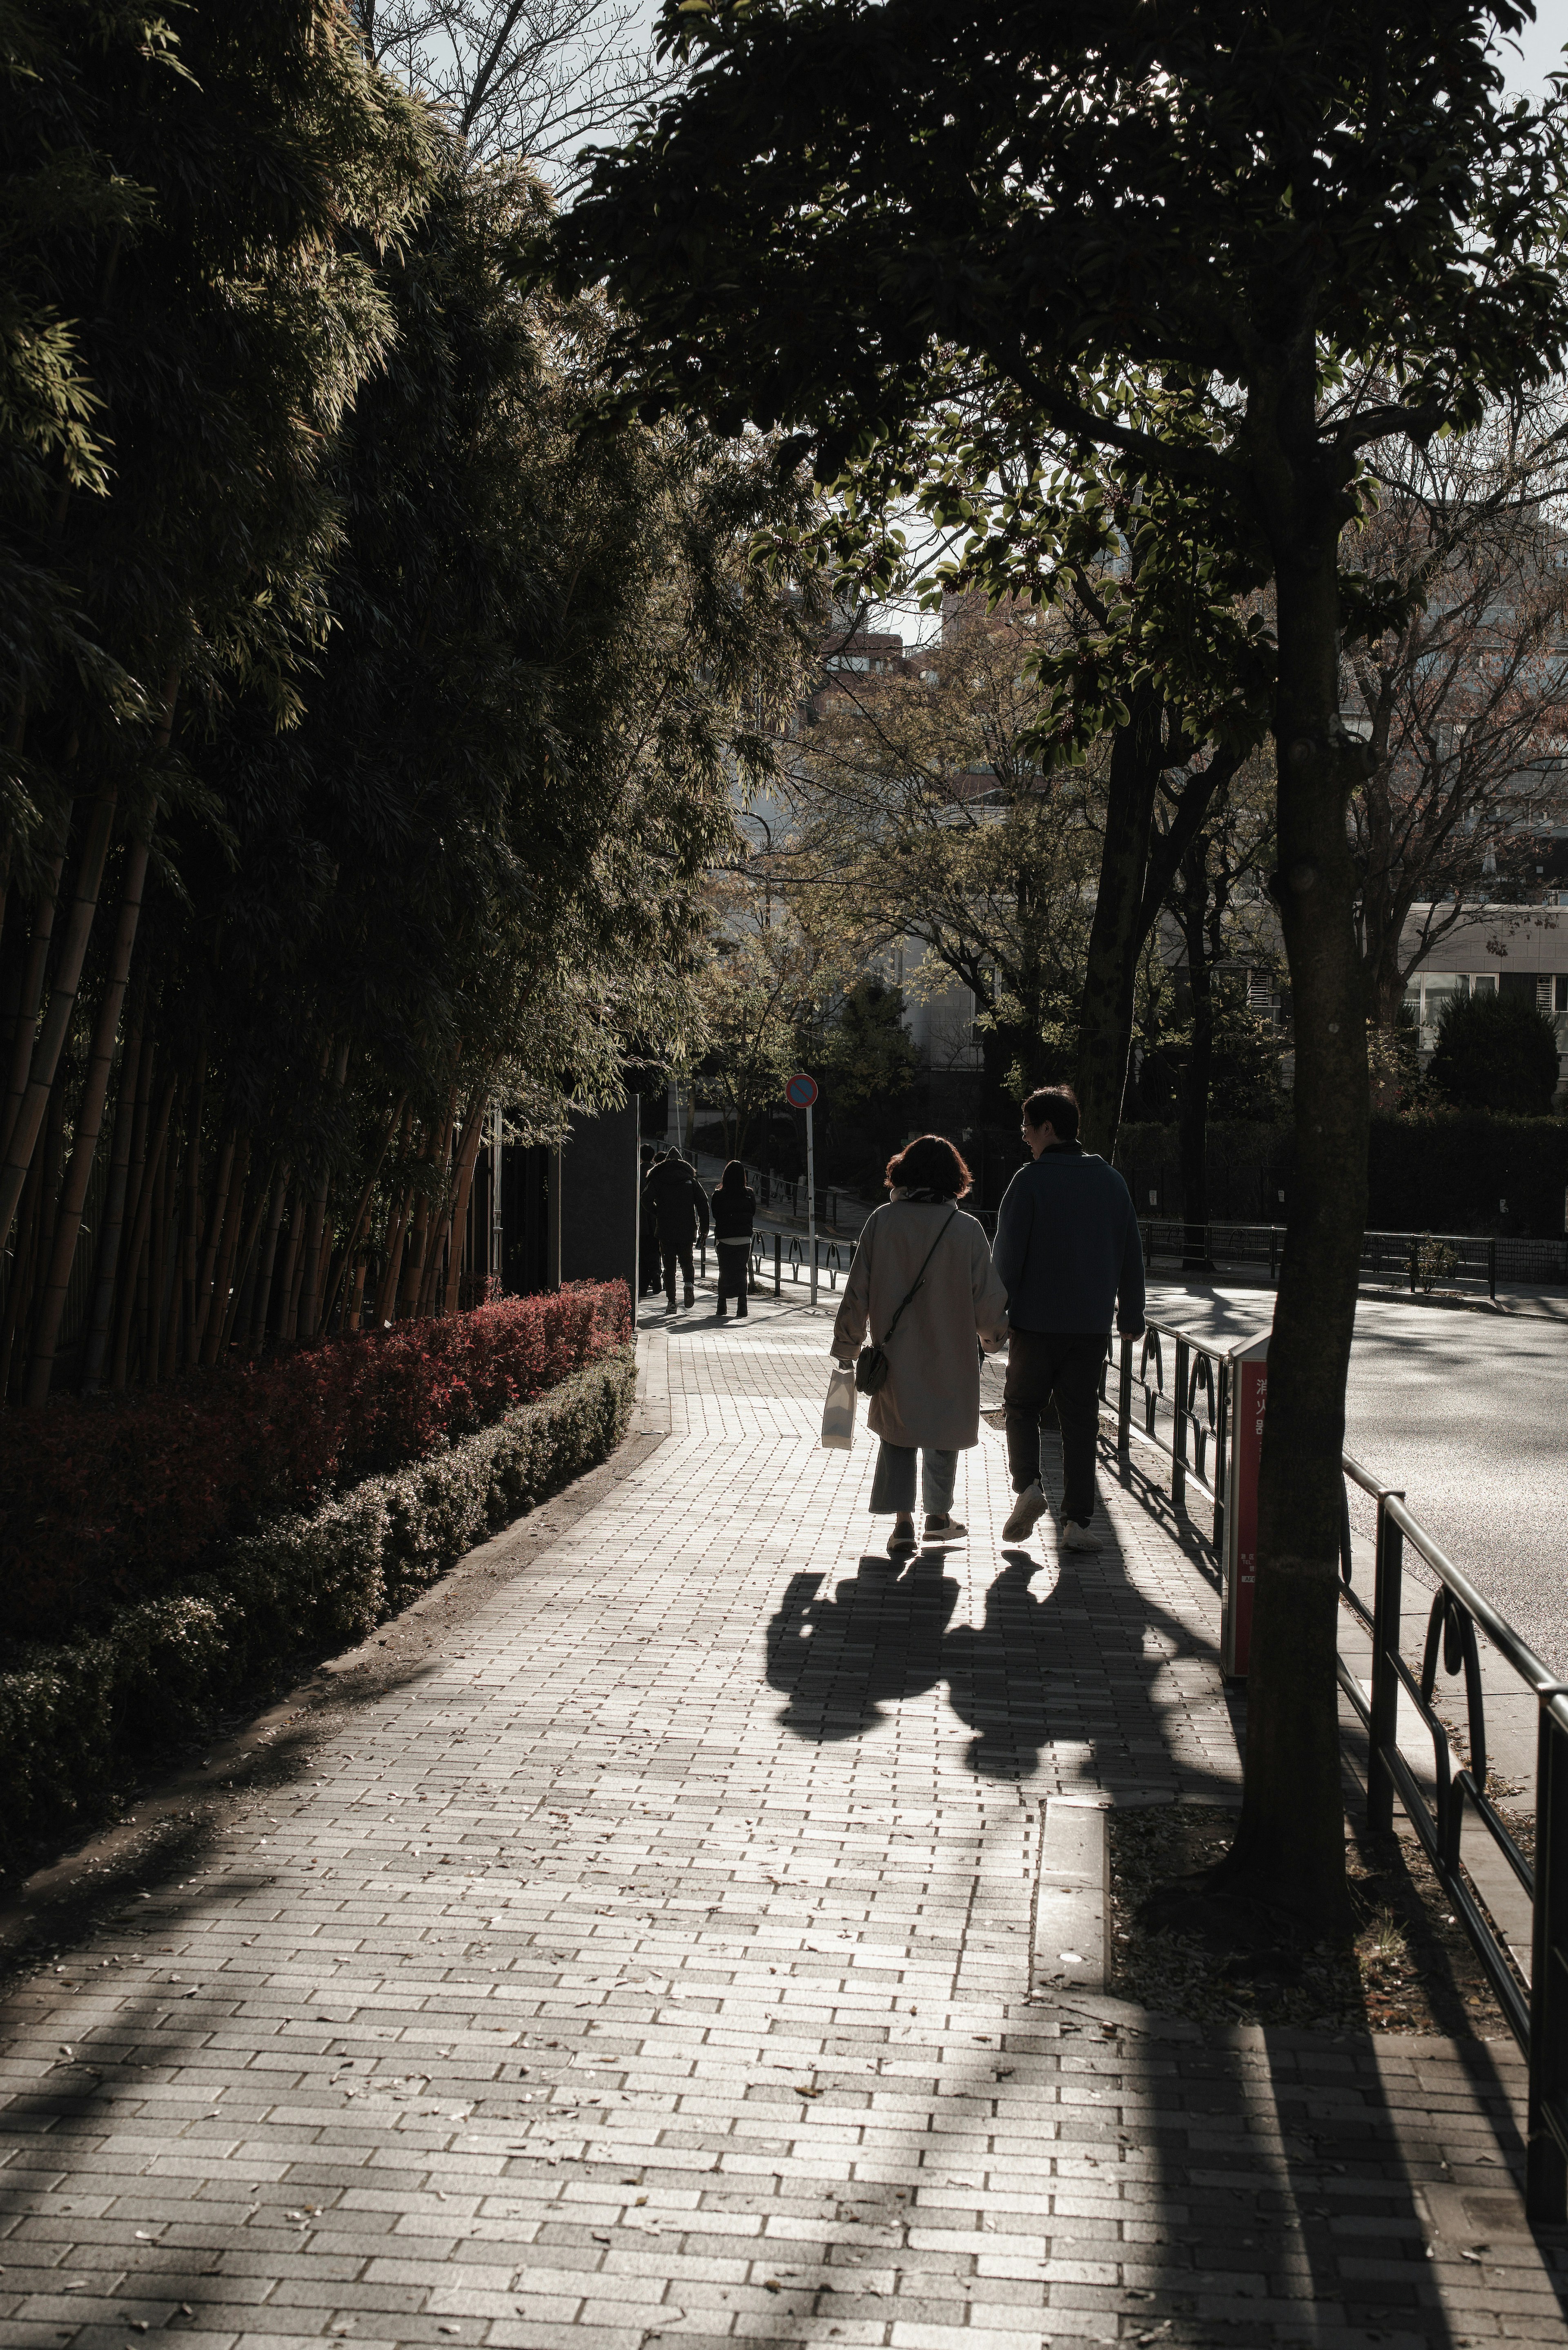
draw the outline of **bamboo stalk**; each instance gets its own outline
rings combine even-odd
[[[154,1046],[143,1047],[140,1008],[134,1016],[122,1058],[111,1147],[110,1171],[96,1253],[94,1289],[83,1350],[81,1392],[93,1393],[99,1384],[109,1337],[116,1281],[119,1267],[128,1195],[145,1145],[151,1073]]]
[[[333,1170],[330,1159],[323,1162],[317,1199],[313,1204],[301,1300],[302,1318],[301,1337],[308,1341],[317,1336],[317,1316],[326,1279],[327,1255],[323,1249]],[[335,1085],[340,1093],[346,1079],[349,1048],[346,1041],[339,1046],[334,1076]]]
[[[160,1178],[165,1157],[170,1120],[177,1088],[176,1078],[171,1074],[164,1083],[137,1200],[125,1264],[120,1275],[121,1292],[116,1315],[109,1386],[113,1391],[122,1391],[127,1382],[130,1332],[150,1229],[158,1202]],[[150,1275],[149,1309],[154,1302]],[[149,1329],[152,1317],[150,1310],[146,1318]]]
[[[270,1310],[277,1243],[292,1170],[286,1160],[276,1176],[269,1213],[263,1261],[258,1276],[257,1290],[246,1342],[248,1354],[254,1355],[263,1348]]]
[[[217,1351],[219,1359],[225,1359],[241,1323],[247,1320],[250,1295],[263,1222],[267,1214],[273,1191],[271,1166],[258,1189],[248,1224],[237,1252],[233,1285],[222,1327]]]
[[[47,1008],[32,1055],[26,1085],[11,1123],[4,1159],[0,1164],[0,1245],[7,1237],[56,1083],[61,1052],[73,1018],[87,948],[96,912],[112,831],[117,793],[111,785],[98,795],[89,816],[71,907],[61,944]]]
[[[411,1194],[406,1191],[400,1195],[389,1232],[387,1255],[376,1293],[374,1311],[376,1326],[379,1330],[389,1323],[395,1302],[400,1271],[404,1232],[411,1208]]]
[[[8,1146],[16,1113],[25,1096],[34,1050],[68,831],[68,810],[58,824],[58,849],[51,860],[47,896],[39,905],[26,950],[12,1035],[5,1097],[0,1107],[0,1149]]]
[[[387,1122],[369,1173],[362,1189],[354,1221],[344,1245],[342,1268],[329,1290],[327,1308],[323,1317],[323,1327],[329,1327],[332,1311],[336,1307],[341,1281],[362,1235],[373,1199],[375,1185],[392,1139],[403,1117],[408,1099],[406,1092],[400,1097]],[[362,1295],[364,1275],[361,1267],[358,1294]]]
[[[210,1206],[203,1205],[204,1246],[202,1251],[194,1296],[188,1361],[193,1363],[200,1359],[211,1307],[217,1259],[227,1221],[236,1161],[237,1130],[232,1127],[224,1139]]]
[[[82,1212],[98,1146],[144,889],[151,837],[134,838],[128,847],[119,914],[108,973],[99,1008],[82,1092],[77,1108],[74,1142],[59,1204],[47,1277],[35,1320],[26,1401],[36,1404],[47,1399],[51,1385],[59,1327],[78,1240]]]
[[[221,1343],[230,1318],[232,1302],[229,1292],[229,1284],[243,1211],[252,1145],[248,1136],[240,1146],[230,1181],[228,1201],[219,1244],[212,1293],[203,1305],[204,1327],[201,1336],[199,1360],[209,1367],[218,1359]]]
[[[31,1291],[33,1268],[38,1233],[39,1201],[44,1180],[44,1163],[40,1158],[30,1171],[24,1190],[3,1319],[0,1323],[0,1402],[8,1395],[10,1364],[16,1337]]]
[[[449,1314],[458,1308],[465,1222],[489,1094],[483,1088],[477,1092],[467,1117],[461,1149],[459,1179],[452,1206],[445,1309]]]
[[[445,1185],[447,1213],[439,1218],[432,1213],[425,1263],[415,1309],[421,1319],[432,1311],[437,1285],[442,1285],[442,1243],[447,1229],[455,1180],[458,1139],[455,1128],[458,1090],[455,1083],[452,1087],[443,1130],[443,1151],[448,1162]]]
[[[366,1258],[362,1254],[356,1262],[351,1293],[343,1325],[346,1331],[357,1331],[359,1327],[363,1296],[368,1269]]]

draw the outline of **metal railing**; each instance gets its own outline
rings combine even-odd
[[[753,1232],[750,1257],[752,1286],[760,1290],[764,1284],[770,1249],[773,1273],[773,1295],[781,1296],[785,1268],[793,1284],[810,1277],[809,1241],[799,1233],[764,1232],[759,1229]],[[836,1292],[840,1275],[848,1270],[841,1243],[825,1240],[819,1235],[815,1243],[819,1283],[825,1275],[830,1289]]]
[[[1340,1600],[1371,1639],[1370,1681],[1365,1689],[1342,1655],[1335,1658],[1339,1683],[1368,1740],[1367,1812],[1371,1828],[1391,1830],[1397,1795],[1486,1973],[1529,2065],[1526,2207],[1532,2220],[1556,2224],[1568,2217],[1568,1690],[1455,1565],[1407,1509],[1402,1490],[1385,1485],[1346,1452],[1343,1476],[1372,1498],[1376,1511],[1372,1605],[1355,1589],[1347,1490],[1343,1497]],[[1135,1440],[1167,1455],[1173,1503],[1195,1484],[1213,1508],[1209,1544],[1222,1568],[1225,1556],[1226,1470],[1234,1367],[1227,1352],[1170,1324],[1149,1323],[1136,1375],[1142,1408],[1134,1415],[1134,1340],[1122,1339],[1116,1401],[1106,1396],[1109,1357],[1100,1391],[1124,1461]],[[1534,1860],[1526,1855],[1487,1792],[1488,1746],[1478,1631],[1535,1700],[1538,1714]],[[1532,1968],[1528,1992],[1464,1866],[1461,1845],[1467,1811],[1474,1811],[1532,1905]],[[1406,1544],[1413,1548],[1435,1580],[1418,1675],[1400,1653]],[[1401,1691],[1432,1740],[1435,1802],[1429,1803],[1397,1740]],[[1452,1737],[1432,1703],[1439,1662],[1448,1677],[1463,1677],[1469,1760],[1456,1756]],[[1165,1388],[1165,1347],[1174,1349],[1172,1388]]]
[[[1375,1283],[1397,1283],[1415,1292],[1469,1285],[1485,1289],[1494,1300],[1500,1277],[1504,1283],[1552,1284],[1568,1282],[1568,1242],[1469,1234],[1367,1232],[1363,1238],[1361,1276]],[[1285,1226],[1219,1222],[1189,1226],[1179,1218],[1152,1217],[1141,1224],[1147,1264],[1161,1261],[1267,1270],[1269,1283],[1277,1284],[1284,1250]]]

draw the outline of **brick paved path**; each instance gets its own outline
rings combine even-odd
[[[642,1432],[593,1507],[554,1536],[527,1521],[459,1570],[483,1578],[468,1615],[420,1617],[369,1692],[295,1744],[289,1772],[221,1805],[199,1850],[6,2001],[0,2216],[0,2328],[32,2350],[129,2350],[166,2331],[204,2346],[485,2343],[503,2350],[629,2350],[680,2340],[1011,2350],[1050,2345],[1442,2344],[1563,2337],[1550,2252],[1520,2230],[1517,2063],[1506,2048],[1185,2028],[1069,1987],[1036,1895],[1043,1796],[1232,1795],[1236,1744],[1212,1662],[1213,1592],[1135,1499],[1111,1494],[1119,1543],[1092,1560],[998,1549],[1006,1497],[996,1436],[969,1456],[959,1503],[973,1540],[896,1573],[867,1539],[871,1449],[817,1451],[826,1322],[787,1304],[720,1330],[695,1315],[649,1340]]]

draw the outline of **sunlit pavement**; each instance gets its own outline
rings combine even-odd
[[[1008,1502],[998,1436],[967,1456],[957,1503],[971,1538],[898,1568],[877,1545],[866,1508],[874,1448],[818,1449],[827,1322],[788,1299],[719,1326],[709,1296],[670,1320],[646,1306],[640,1430],[583,1515],[524,1522],[459,1568],[450,1610],[341,1664],[346,1702],[317,1736],[305,1725],[275,1782],[215,1804],[197,1848],[7,2000],[0,2326],[32,2350],[132,2350],[145,2329],[216,2345],[493,2343],[509,2349],[745,2340],[957,2350],[962,2345],[1458,2343],[1563,2337],[1547,2253],[1519,2230],[1519,2064],[1506,2046],[1189,2028],[1095,1994],[1041,1897],[1042,1805],[1236,1796],[1236,1734],[1214,1663],[1214,1591],[1158,1517],[1111,1482],[1107,1544],[1094,1557],[999,1547]]]

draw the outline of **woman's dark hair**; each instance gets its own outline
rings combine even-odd
[[[721,1189],[729,1191],[742,1191],[747,1189],[745,1170],[742,1162],[737,1159],[727,1162],[721,1180]]]
[[[957,1199],[972,1187],[972,1175],[960,1152],[947,1139],[937,1135],[926,1135],[912,1141],[888,1162],[885,1180],[889,1188],[929,1191],[940,1197]]]

